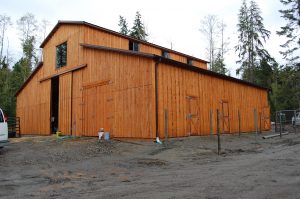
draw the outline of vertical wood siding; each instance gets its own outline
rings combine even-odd
[[[158,97],[159,117],[159,133],[160,137],[164,137],[164,120],[163,113],[164,109],[168,109],[169,115],[168,128],[170,137],[187,136],[189,135],[189,121],[186,116],[189,112],[188,96],[193,96],[198,103],[198,110],[193,112],[199,112],[199,131],[195,135],[208,135],[210,132],[210,110],[213,110],[213,132],[216,133],[216,109],[222,110],[222,100],[228,101],[230,127],[229,132],[234,133],[238,132],[238,110],[240,110],[242,119],[241,126],[241,130],[244,132],[254,131],[254,109],[256,109],[258,114],[262,112],[264,107],[268,106],[267,94],[266,90],[260,89],[226,80],[194,72],[181,69],[164,64],[159,64],[158,71],[158,87],[159,93]],[[221,124],[221,132],[223,130]]]
[[[88,49],[84,49],[84,56],[88,65],[83,71],[83,85],[83,107],[84,111],[83,122],[83,135],[96,136],[101,127],[106,131],[110,131],[114,137],[155,138],[155,108],[152,103],[153,99],[152,73],[154,65],[152,60],[133,56],[119,55],[121,54]],[[109,83],[104,84],[105,81]]]
[[[46,135],[50,133],[50,95],[49,91],[51,88],[51,81],[49,80],[42,83],[38,82],[41,76],[41,70],[39,70],[33,77],[31,80],[23,90],[17,97],[16,114],[20,118],[21,124],[21,134],[29,134]]]
[[[92,136],[96,136],[101,127],[111,132],[113,137],[144,138],[155,138],[156,126],[155,62],[151,59],[91,49],[80,47],[80,43],[85,43],[123,49],[128,49],[129,41],[127,39],[96,30],[83,25],[62,25],[54,34],[43,49],[44,65],[34,76],[17,97],[17,116],[21,117],[21,131],[25,134],[50,134],[50,115],[51,79],[40,82],[43,78],[54,75],[82,64],[87,64],[86,68],[60,75],[59,94],[59,129],[65,134]],[[198,135],[206,135],[210,133],[209,114],[213,109],[213,132],[216,133],[216,109],[221,110],[221,100],[228,100],[230,128],[231,133],[238,132],[238,109],[241,113],[241,129],[246,132],[254,130],[254,116],[253,109],[255,108],[258,114],[268,115],[267,91],[230,81],[190,71],[159,63],[157,72],[158,104],[158,118],[159,136],[164,137],[163,109],[167,109],[169,113],[169,137],[187,136],[191,128],[190,123],[187,119],[187,114],[192,113],[198,115],[193,118],[200,124],[194,125],[192,133]],[[60,69],[55,69],[56,46],[66,41],[68,45],[68,56],[67,66]],[[141,44],[140,48],[142,52],[161,55],[161,49]],[[171,59],[186,63],[188,58],[175,53],[170,53]],[[206,64],[199,61],[193,60],[193,65],[206,69]],[[195,101],[188,101],[191,96]],[[269,120],[264,125],[268,128]],[[193,107],[193,112],[187,107]]]
[[[59,78],[59,114],[58,129],[65,135],[71,135],[71,116],[72,110],[71,110],[72,90],[72,73],[66,73],[68,74],[61,75]]]

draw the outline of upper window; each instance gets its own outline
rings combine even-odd
[[[139,43],[138,42],[130,41],[129,42],[129,50],[135,51],[139,51]]]
[[[162,56],[166,58],[170,58],[170,56],[169,52],[165,51],[162,51]]]
[[[187,61],[188,66],[189,65],[193,65],[193,60],[188,58]]]
[[[56,68],[59,68],[67,65],[67,42],[65,42],[61,44],[56,47]]]

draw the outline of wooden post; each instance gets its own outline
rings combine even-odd
[[[255,108],[254,110],[254,125],[256,134],[257,136],[258,130],[257,117],[257,112]]]
[[[220,137],[220,114],[218,108],[217,111],[217,136],[218,140],[217,138],[218,142],[218,155],[220,155],[221,148]]]
[[[262,121],[261,123],[262,119],[262,115],[260,111],[259,116],[259,132],[261,135],[262,131]]]
[[[294,110],[294,124],[293,126],[294,130],[295,135],[296,133],[296,110]]]
[[[277,132],[277,128],[279,127],[277,127],[278,121],[278,112],[276,110],[275,117],[275,134]]]
[[[281,112],[280,110],[279,115],[280,129],[280,139],[282,136],[282,121],[281,116]]]
[[[241,134],[241,123],[240,110],[238,110],[238,125],[239,137]]]
[[[168,139],[168,111],[166,108],[164,111],[164,124],[165,138],[165,143],[167,143]]]
[[[213,134],[213,123],[212,125],[213,121],[213,112],[214,111],[210,110],[210,136],[214,135]]]

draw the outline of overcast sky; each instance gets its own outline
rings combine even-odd
[[[234,51],[234,47],[237,43],[236,26],[238,20],[237,17],[242,0],[210,0],[206,1],[202,0],[154,0],[150,1],[134,0],[109,0],[105,1],[95,0],[0,0],[0,14],[5,14],[11,17],[14,24],[14,28],[16,27],[16,20],[28,12],[32,13],[40,21],[44,19],[48,20],[50,24],[47,31],[51,30],[58,20],[71,20],[86,21],[110,29],[117,31],[119,30],[118,25],[119,15],[124,16],[131,27],[136,11],[140,11],[143,20],[150,35],[148,41],[171,49],[171,42],[175,50],[207,60],[205,51],[206,45],[206,40],[199,30],[200,26],[200,22],[207,14],[216,15],[228,26],[225,35],[230,43],[229,48],[231,49],[225,57],[226,66],[231,70],[231,75],[235,76],[235,70],[237,66],[235,62],[238,58]],[[286,40],[276,35],[276,33],[284,23],[278,11],[284,7],[278,0],[256,0],[261,10],[264,21],[265,27],[271,31],[271,36],[265,46],[270,53],[278,62],[283,63],[282,57],[279,53],[280,47],[278,46]],[[11,28],[9,32],[9,50],[16,60],[21,56],[19,37],[17,31]]]

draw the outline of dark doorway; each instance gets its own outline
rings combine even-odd
[[[51,132],[55,134],[58,129],[58,119],[59,113],[58,115],[59,107],[59,77],[55,77],[51,79]]]

